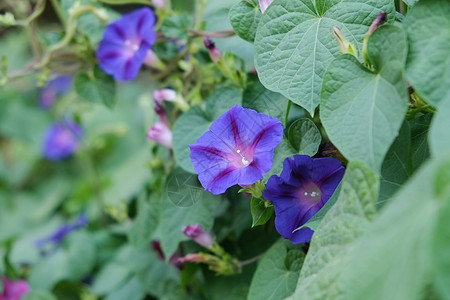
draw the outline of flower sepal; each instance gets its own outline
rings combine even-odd
[[[244,192],[251,194],[254,197],[258,198],[262,198],[263,193],[265,189],[265,185],[262,181],[258,181],[251,185],[241,185],[242,189],[239,190],[239,193]]]
[[[228,276],[237,274],[241,272],[241,268],[239,266],[239,262],[227,254],[221,257],[207,253],[199,252],[201,253],[187,254],[186,256],[178,258],[178,261],[181,265],[187,262],[196,263],[203,263],[207,265],[211,271],[214,271],[218,275],[223,275]]]

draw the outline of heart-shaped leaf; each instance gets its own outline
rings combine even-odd
[[[259,24],[255,40],[255,66],[262,82],[267,88],[282,94],[304,108],[312,114],[319,103],[323,77],[327,68],[339,51],[338,45],[332,34],[333,27],[338,26],[350,42],[356,45],[360,50],[362,41],[372,22],[380,12],[388,12],[388,20],[394,20],[394,2],[389,0],[379,0],[361,1],[345,0],[341,1],[331,0],[275,0],[264,13]]]
[[[391,25],[386,25],[381,27],[373,33],[368,42],[368,56],[375,69],[375,73],[363,66],[356,58],[350,55],[344,55],[335,59],[325,74],[322,93],[321,118],[329,138],[348,160],[361,160],[367,163],[374,171],[379,172],[385,155],[393,141],[397,135],[407,108],[407,90],[402,75],[407,49],[405,32],[399,27]]]

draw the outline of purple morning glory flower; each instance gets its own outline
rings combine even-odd
[[[60,122],[54,123],[48,127],[45,133],[42,150],[44,157],[50,160],[55,161],[61,160],[71,155],[78,149],[80,140],[83,135],[83,131],[77,124],[70,120],[65,120]]]
[[[55,101],[70,90],[72,85],[72,76],[68,75],[59,75],[49,81],[45,87],[41,89],[39,104],[43,109],[48,109],[52,106]]]
[[[324,158],[314,158],[304,155],[296,155],[292,158],[286,158],[283,164],[283,169],[280,176],[274,175],[269,178],[263,197],[273,202],[276,217],[275,222],[276,229],[284,238],[289,239],[295,244],[309,242],[313,234],[313,230],[308,228],[296,229],[304,224],[321,209],[330,198],[339,184],[344,174],[345,170],[339,160],[330,157]]]
[[[36,242],[36,246],[41,247],[42,247],[47,244],[54,244],[59,245],[65,237],[73,231],[82,227],[86,226],[88,222],[86,215],[82,214],[71,224],[65,224],[60,227],[54,232],[49,236],[44,238],[37,241]]]
[[[26,294],[30,292],[30,288],[28,283],[24,280],[20,280],[14,281],[10,280],[4,276],[2,276],[3,288],[3,292],[0,293],[0,300],[20,300]]]
[[[283,134],[283,128],[279,120],[262,113],[236,105],[229,110],[212,123],[208,131],[199,138],[194,145],[189,145],[191,150],[190,158],[201,183],[204,188],[214,194],[224,193],[227,188],[237,184],[244,185],[250,185],[262,179],[264,174],[270,170],[273,162],[274,148],[281,142]]]
[[[154,12],[150,9],[145,7],[124,15],[119,19],[108,25],[105,30],[104,35],[96,54],[99,62],[99,66],[108,74],[112,75],[117,80],[126,81],[135,78],[146,59],[148,52],[155,42],[156,34],[154,27],[155,19]]]

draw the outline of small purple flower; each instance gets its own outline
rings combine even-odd
[[[146,59],[148,52],[153,45],[156,39],[156,33],[154,28],[155,18],[153,11],[146,7],[144,7],[123,16],[106,27],[103,38],[96,53],[101,68],[108,74],[112,75],[117,80],[126,81],[135,78]]]
[[[48,127],[45,133],[42,150],[43,152],[43,156],[48,159],[54,161],[58,161],[68,157],[74,153],[78,149],[80,140],[83,135],[83,130],[77,124],[70,120],[65,120],[60,122],[54,123]]]
[[[276,229],[284,238],[289,239],[295,244],[309,242],[313,234],[313,230],[306,228],[295,230],[304,224],[321,209],[330,198],[339,184],[344,174],[345,170],[339,160],[330,157],[324,158],[314,158],[304,155],[294,155],[293,159],[287,157],[283,164],[283,169],[280,176],[274,175],[270,177],[263,195],[264,198],[273,202],[276,217],[275,222]]]
[[[49,109],[53,105],[55,101],[70,90],[72,86],[72,76],[68,75],[59,75],[49,81],[45,87],[41,89],[39,104],[43,109]]]
[[[157,104],[161,105],[163,101],[167,101],[171,102],[176,100],[176,96],[177,96],[176,92],[172,89],[165,88],[167,89],[154,90],[152,95],[154,100]]]
[[[152,140],[170,149],[172,148],[172,132],[164,122],[159,121],[154,124],[153,125],[149,130],[147,133],[147,139]]]
[[[60,227],[53,233],[49,236],[36,241],[36,246],[38,247],[42,247],[47,244],[54,244],[59,245],[65,237],[73,231],[82,227],[86,226],[88,222],[86,215],[82,214],[75,220],[75,222],[71,224],[65,224]]]
[[[208,38],[209,37],[204,37],[204,44],[205,46],[208,50],[211,60],[215,63],[216,63],[220,60],[221,56],[221,53],[219,49],[215,47],[215,42]]]
[[[3,287],[3,291],[0,295],[0,300],[20,300],[26,294],[30,292],[30,288],[28,283],[24,280],[20,280],[14,281],[10,280],[4,276],[2,276]]]
[[[202,246],[207,248],[211,248],[214,243],[213,237],[208,233],[204,231],[200,224],[193,224],[195,225],[186,226],[182,228],[185,235],[190,238],[192,239],[198,244]]]
[[[279,120],[262,113],[236,105],[213,122],[208,131],[199,138],[194,145],[190,145],[191,152],[190,157],[196,172],[203,187],[213,194],[223,193],[227,188],[237,184],[244,185],[250,185],[262,179],[264,174],[270,170],[273,160],[274,149],[281,142],[283,135],[283,128]]]
[[[259,2],[261,13],[264,13],[267,8],[273,1],[274,0],[258,0]]]

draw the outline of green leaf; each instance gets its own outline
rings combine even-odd
[[[279,240],[267,251],[258,266],[251,284],[247,299],[249,300],[264,299],[271,300],[282,299],[293,292],[299,275],[299,271],[303,263],[305,254],[298,247],[293,245],[290,241],[283,240]]]
[[[304,0],[280,0],[273,2],[263,15],[259,24],[255,40],[255,65],[262,83],[269,89],[282,94],[304,108],[313,116],[315,109],[321,100],[320,96],[323,76],[330,63],[339,52],[339,47],[332,33],[333,26],[338,26],[350,42],[355,44],[361,51],[361,43],[368,30],[369,26],[380,12],[388,12],[388,22],[393,21],[395,9],[392,1],[387,0],[373,1],[352,1],[320,0],[316,1]]]
[[[301,154],[307,155],[312,157],[316,154],[320,145],[322,138],[319,130],[312,120],[307,118],[303,118],[293,122],[289,128],[288,136],[291,145]]]
[[[34,291],[34,290],[27,294],[21,299],[24,300],[57,300],[57,299],[52,293],[44,291]]]
[[[157,227],[158,222],[160,201],[159,197],[154,194],[151,195],[149,200],[145,199],[145,194],[138,198],[138,211],[137,216],[132,225],[128,234],[129,242],[135,247],[140,247],[146,245],[150,242],[152,236]]]
[[[362,234],[376,214],[376,205],[378,186],[378,179],[374,172],[363,163],[358,161],[354,161],[349,163],[341,184],[342,188],[337,201],[325,216],[314,234],[299,278],[297,287],[291,299],[306,299],[310,300],[317,299],[338,299],[342,292],[335,285],[338,280],[344,264],[347,260],[346,256],[349,250],[349,245]]]
[[[148,246],[144,246],[138,249],[135,249],[129,259],[133,262],[130,264],[140,283],[140,287],[138,290],[144,291],[158,299],[162,299],[162,297],[168,293],[168,284],[180,284],[180,279],[179,270],[172,265],[162,260],[155,251],[148,251]],[[127,299],[129,298],[123,297],[122,299]]]
[[[434,286],[443,299],[450,299],[450,275],[449,271],[450,265],[450,255],[448,250],[450,247],[450,195],[449,191],[450,173],[450,165],[448,160],[447,163],[440,167],[435,177],[435,184],[440,192],[437,196],[442,196],[443,205],[437,214],[437,219],[434,231],[434,236],[431,242],[431,261],[434,274]]]
[[[273,215],[274,209],[273,205],[266,207],[265,202],[266,204],[266,200],[262,199],[263,198],[252,197],[251,202],[251,212],[253,221],[252,222],[252,227],[265,224],[271,217]]]
[[[406,87],[402,76],[402,72],[407,50],[405,34],[401,28],[393,25],[385,25],[376,30],[368,40],[368,56],[376,71],[373,72],[364,67],[352,55],[343,55],[335,59],[328,69],[324,77],[322,93],[321,118],[325,129],[330,139],[348,160],[361,160],[367,163],[374,171],[379,172],[386,153],[397,135],[406,112],[408,99]]]
[[[405,3],[410,7],[414,6],[418,0],[403,0],[404,4]]]
[[[212,122],[236,104],[241,104],[242,100],[242,95],[240,91],[234,88],[228,87],[222,87],[215,90],[208,98],[206,102],[206,108],[204,112],[199,106],[193,107],[179,117],[176,121],[173,128],[173,148],[175,159],[178,165],[186,171],[191,173],[195,173],[190,157],[190,150],[189,145],[195,143],[209,128]]]
[[[51,290],[53,286],[62,280],[80,280],[87,276],[92,271],[96,261],[96,248],[90,235],[82,231],[72,233],[63,241],[63,245],[47,256],[37,261],[31,270],[29,281],[32,289],[43,290]]]
[[[450,97],[440,104],[439,108],[431,124],[431,128],[429,133],[429,137],[431,154],[436,157],[441,153],[446,151],[450,149],[450,118],[449,120],[450,112]]]
[[[418,94],[431,104],[437,106],[442,100],[450,98],[450,91],[448,88],[450,85],[449,67],[450,31],[450,2],[446,0],[421,0],[408,12],[403,23],[408,36],[409,48],[408,57],[406,65],[406,77]]]
[[[80,16],[77,21],[77,29],[88,38],[92,46],[97,45],[102,39],[105,26],[93,13],[88,13]],[[63,16],[67,21],[69,11],[77,2],[83,5],[91,5],[97,7],[95,8],[104,9],[107,13],[108,19],[106,23],[109,23],[120,17],[120,14],[113,10],[104,6],[96,1],[88,0],[61,0],[61,9]]]
[[[216,196],[204,190],[198,181],[196,175],[176,170],[171,175],[182,180],[177,180],[178,186],[168,186],[164,195],[161,213],[161,219],[157,230],[162,249],[167,259],[175,252],[179,242],[189,239],[183,234],[182,227],[195,224],[199,224],[207,231],[211,230],[214,222],[215,212],[220,200],[220,196]],[[187,207],[182,203],[180,206],[178,195],[190,195],[192,205]]]
[[[430,262],[433,258],[433,254],[430,250],[431,240],[445,238],[438,233],[444,233],[436,228],[437,217],[444,201],[443,195],[436,190],[436,181],[443,176],[439,170],[448,170],[450,163],[450,155],[444,155],[423,166],[412,178],[404,188],[383,209],[379,217],[367,230],[354,246],[349,257],[349,262],[342,275],[342,281],[339,285],[346,291],[345,299],[352,300],[362,299],[369,300],[383,299],[412,300],[424,299],[422,293],[430,281]],[[450,174],[447,174],[441,183],[445,187],[449,187]],[[448,220],[448,214],[444,217]]]
[[[293,155],[297,154],[285,137],[283,137],[283,138],[279,145],[276,147],[274,151],[274,155],[272,167],[269,172],[266,173],[263,178],[263,183],[267,183],[268,179],[273,175],[280,175],[281,172],[283,168],[283,164],[284,160],[288,157],[293,157]]]
[[[397,137],[387,153],[381,169],[380,188],[379,198],[378,202],[382,203],[392,196],[406,181],[412,175],[411,150],[411,132],[409,123],[405,121],[402,126]]]
[[[288,99],[282,95],[278,93],[273,92],[265,88],[260,82],[256,76],[249,76],[249,79],[247,83],[247,87],[243,95],[242,106],[246,108],[250,108],[262,113],[266,114],[279,119],[283,125],[286,121],[286,110],[288,103]]]
[[[88,233],[81,231],[69,234],[71,235],[67,237],[69,245],[68,244],[67,255],[68,266],[67,270],[69,274],[68,279],[73,280],[81,280],[85,278],[93,269],[95,265],[96,261],[96,248],[92,238]]]
[[[113,77],[106,74],[101,70],[97,67],[95,67],[92,76],[86,73],[82,73],[77,75],[74,80],[74,86],[75,90],[79,97],[89,102],[96,103],[102,103],[111,109],[113,107],[116,101],[116,86]]]
[[[341,182],[337,187],[333,194],[330,198],[320,210],[306,223],[300,227],[299,228],[299,229],[307,227],[315,231],[316,231],[323,218],[324,218],[327,213],[333,206],[337,200],[340,194],[341,188]]]
[[[418,116],[413,120],[409,121],[411,129],[411,144],[412,160],[412,164],[413,170],[417,169],[429,156],[430,154],[428,142],[428,133],[430,128],[430,124],[433,114],[427,114],[425,115]]]
[[[188,39],[188,30],[191,26],[192,22],[192,16],[187,13],[181,13],[179,14],[170,16],[165,19],[161,27],[161,30],[166,37],[176,38],[183,39]]]
[[[230,22],[234,30],[239,37],[250,42],[253,42],[255,38],[257,27],[259,23],[262,16],[259,6],[258,0],[251,0],[249,1],[241,1],[237,3],[231,8],[229,12],[229,16]]]
[[[136,251],[131,245],[125,245],[115,250],[114,257],[110,258],[106,264],[104,264],[97,274],[94,282],[91,289],[96,295],[101,296],[112,293],[125,283],[131,277],[132,273],[132,264],[134,260]]]
[[[144,298],[145,296],[145,292],[144,292],[140,283],[137,277],[131,277],[130,279],[121,286],[117,288],[114,292],[109,294],[105,299],[106,300],[120,300],[124,299],[131,300],[139,300]]]

